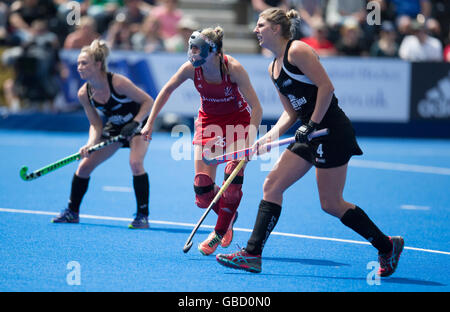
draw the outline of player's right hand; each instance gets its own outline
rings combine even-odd
[[[266,144],[271,142],[271,138],[269,137],[265,138],[261,138],[254,143],[252,147],[253,150],[256,150],[256,155],[264,154],[264,153],[268,152],[267,148],[265,146]]]
[[[89,150],[88,152],[89,148],[93,145],[89,145],[89,144],[84,146],[79,149],[79,153],[83,159],[84,158],[90,157],[89,156]]]

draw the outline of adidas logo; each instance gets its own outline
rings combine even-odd
[[[417,111],[421,118],[437,118],[441,119],[450,118],[450,71],[447,76],[438,81],[437,86],[427,91],[424,99],[420,100],[417,107]]]

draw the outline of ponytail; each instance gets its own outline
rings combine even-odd
[[[105,41],[97,39],[96,39],[88,46],[83,47],[81,51],[83,54],[83,52],[88,54],[93,58],[95,62],[101,62],[101,69],[104,73],[105,72],[107,71],[107,67],[106,60],[109,54],[109,49]]]

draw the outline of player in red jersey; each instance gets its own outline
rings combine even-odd
[[[214,29],[209,28],[194,32],[189,39],[188,61],[184,63],[165,85],[157,97],[150,115],[141,133],[146,140],[151,140],[152,128],[157,115],[168,100],[172,92],[188,79],[192,79],[201,99],[201,104],[195,125],[194,146],[195,176],[194,181],[195,201],[197,206],[201,208],[207,208],[220,188],[215,183],[217,165],[206,165],[202,160],[202,153],[206,149],[216,154],[221,154],[229,150],[234,150],[250,146],[254,140],[262,117],[262,108],[246,71],[236,59],[222,52],[223,29],[219,26]],[[219,244],[223,247],[229,247],[234,233],[232,228],[237,216],[237,209],[242,197],[242,187],[244,170],[242,168],[213,209],[219,216],[214,230],[205,241],[199,244],[198,249],[203,255],[210,255],[215,251]],[[239,162],[229,162],[225,169],[224,182],[232,172]]]

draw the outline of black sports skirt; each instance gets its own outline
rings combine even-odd
[[[350,122],[344,122],[344,123],[330,127],[321,126],[320,128],[328,128],[330,134],[315,138],[306,143],[293,143],[288,146],[287,149],[298,155],[318,168],[330,168],[342,166],[348,162],[353,155],[362,155],[363,153],[358,144],[356,139],[354,130]]]

